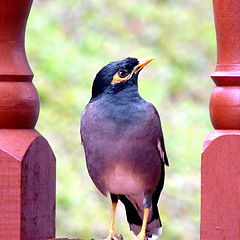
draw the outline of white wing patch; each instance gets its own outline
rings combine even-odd
[[[164,160],[164,151],[162,149],[160,139],[158,139],[157,146],[158,149],[160,154],[161,159],[163,160],[165,164],[166,164]]]

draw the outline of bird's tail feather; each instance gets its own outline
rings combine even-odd
[[[140,215],[135,207],[132,203],[126,196],[122,195],[121,194],[120,199],[123,203],[125,206],[127,218],[130,228],[130,229],[136,236],[141,231],[142,221],[142,215],[140,218]],[[147,224],[146,232],[149,240],[153,240],[157,239],[160,234],[161,236],[162,231],[162,227],[161,220],[160,220],[157,206],[153,206],[150,210],[150,216],[152,216],[151,220],[150,220]]]

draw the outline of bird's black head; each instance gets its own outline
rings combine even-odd
[[[137,81],[139,72],[143,69],[144,66],[153,60],[154,59],[149,57],[149,58],[140,59],[129,57],[128,58],[118,61],[112,62],[102,68],[97,74],[94,80],[92,88],[92,99],[97,97],[103,93],[112,93],[120,91],[125,88],[133,85],[137,86]]]

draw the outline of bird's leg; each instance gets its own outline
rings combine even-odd
[[[109,232],[108,239],[111,240],[111,239],[115,234],[115,218],[116,212],[117,202],[112,202],[111,216],[110,223]]]
[[[111,194],[112,205],[111,212],[111,217],[110,221],[109,234],[107,238],[107,240],[113,240],[111,239],[117,240],[119,239],[115,232],[115,221],[116,209],[118,200],[118,196]]]
[[[138,240],[144,240],[146,237],[146,231],[148,218],[150,210],[152,203],[152,193],[150,192],[145,192],[144,195],[143,205],[144,209],[143,219],[142,226],[141,230],[137,236]]]
[[[144,211],[143,221],[141,230],[137,236],[138,240],[144,240],[146,236],[146,229],[148,218],[149,212],[149,208],[145,208]]]

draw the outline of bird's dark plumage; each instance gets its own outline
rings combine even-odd
[[[146,230],[147,236],[157,235],[161,224],[158,211],[157,204],[164,182],[164,163],[168,166],[168,161],[165,148],[159,115],[153,105],[145,100],[139,95],[138,88],[138,75],[140,71],[148,62],[141,63],[137,58],[127,58],[123,60],[110,63],[101,69],[96,76],[92,89],[92,98],[82,114],[81,123],[81,135],[86,157],[87,166],[90,175],[97,188],[104,194],[111,194],[112,199],[120,199],[125,205],[127,217],[131,230],[136,234],[140,233],[145,208],[150,208]]]

